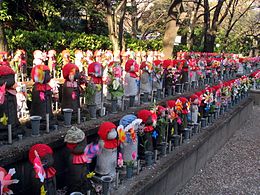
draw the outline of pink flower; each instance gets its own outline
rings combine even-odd
[[[136,160],[137,154],[136,156],[136,151],[133,151],[132,154],[132,159],[135,160]]]
[[[123,162],[122,153],[119,153],[118,160],[118,166],[121,167],[123,166]]]
[[[178,118],[177,121],[177,122],[180,126],[182,123],[181,118]]]

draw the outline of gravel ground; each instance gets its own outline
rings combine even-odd
[[[178,195],[193,194],[204,195],[260,195],[260,107],[255,107],[249,119],[241,128],[237,130],[233,136],[217,153],[206,165],[203,170],[201,170],[194,176],[191,179],[177,194]]]

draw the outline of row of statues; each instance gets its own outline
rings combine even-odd
[[[117,169],[132,162],[133,166],[137,166],[137,159],[143,159],[147,151],[153,152],[159,149],[161,144],[170,142],[180,136],[186,137],[185,132],[190,125],[195,126],[204,119],[215,113],[222,107],[237,100],[247,92],[251,85],[249,78],[243,75],[241,78],[230,80],[214,86],[208,86],[204,89],[196,92],[188,97],[180,97],[177,99],[166,101],[164,105],[156,105],[150,110],[143,109],[138,111],[136,115],[129,114],[122,117],[117,126],[111,122],[104,122],[100,125],[97,133],[99,138],[97,142],[88,143],[87,137],[83,131],[74,125],[66,132],[64,139],[69,155],[63,157],[67,164],[68,171],[67,176],[68,186],[69,192],[80,192],[85,193],[92,188],[92,183],[91,178],[95,172],[96,176],[100,177],[109,175],[115,181]],[[45,193],[49,195],[56,194],[56,171],[54,167],[54,163],[53,151],[51,147],[45,144],[34,144],[29,151],[29,160],[33,167],[33,179],[32,190],[34,194],[40,194]],[[8,173],[2,168],[0,168],[1,189],[1,193],[5,194],[10,191],[8,185],[17,183],[19,181],[11,178],[16,173],[12,168]],[[90,165],[94,163],[94,170]]]

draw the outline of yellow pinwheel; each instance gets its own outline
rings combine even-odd
[[[86,176],[88,179],[93,178],[91,177],[95,176],[95,172],[89,172]]]
[[[1,119],[0,117],[0,121],[5,127],[7,125],[8,119],[8,118],[5,113],[4,113],[2,117]]]
[[[126,135],[124,130],[122,129],[124,128],[119,128],[118,131],[118,137],[120,142],[123,143],[126,141]]]

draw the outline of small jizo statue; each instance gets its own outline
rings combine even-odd
[[[76,113],[78,108],[80,107],[80,103],[79,99],[80,95],[80,87],[78,82],[79,76],[79,71],[78,67],[75,64],[69,63],[65,65],[62,70],[65,81],[63,86],[62,97],[61,107],[62,109],[67,108],[73,109],[73,113]]]
[[[95,172],[101,175],[110,175],[111,177],[115,177],[116,173],[117,159],[117,149],[118,143],[117,136],[116,125],[110,122],[103,122],[100,126],[98,132],[99,138],[100,136],[99,144],[100,148],[100,152],[97,157],[97,161],[96,165]]]
[[[13,87],[15,83],[15,72],[9,66],[5,65],[1,65],[0,68],[0,133],[3,134],[1,133],[7,134],[7,125],[10,124],[12,125],[13,133],[13,134],[17,134],[17,130],[13,129],[19,126],[19,122],[17,116],[17,108],[16,89]],[[0,134],[0,139],[4,139],[3,138]]]
[[[137,115],[138,118],[141,119],[142,119],[142,123],[144,126],[143,130],[144,134],[144,136],[141,141],[142,145],[143,145],[143,149],[146,151],[153,151],[153,145],[152,134],[154,130],[155,124],[156,126],[157,117],[156,113],[151,112],[153,111],[147,110],[140,110]]]
[[[136,115],[130,114],[129,115],[125,115],[120,121],[117,130],[120,135],[121,133],[125,134],[125,140],[119,140],[123,143],[120,144],[120,148],[122,153],[123,159],[125,162],[133,160],[135,161],[137,159],[133,159],[132,153],[133,154],[137,154],[138,152],[138,141],[137,132],[142,121],[141,119],[137,119]],[[119,132],[122,131],[124,132]]]
[[[56,195],[56,171],[53,167],[54,161],[52,148],[45,144],[35,144],[30,148],[29,153],[29,159],[31,163],[32,163],[34,168],[33,177],[33,181],[32,188],[33,192],[32,193],[36,195],[41,194],[46,191],[46,195]]]
[[[102,96],[101,94],[103,93],[102,88],[103,80],[102,82],[103,73],[103,69],[104,69],[101,63],[97,62],[92,62],[94,63],[89,64],[88,69],[88,75],[90,78],[90,82],[94,84],[96,90],[95,97],[95,104],[96,104],[98,109],[100,109],[102,105]]]
[[[125,78],[124,91],[124,95],[130,98],[130,102],[129,106],[132,107],[134,106],[134,102],[136,95],[137,97],[139,86],[139,65],[134,61],[136,60],[130,59],[132,60],[128,60],[125,65],[125,69],[126,73]]]
[[[37,65],[33,67],[31,74],[31,76],[34,82],[32,93],[32,101],[30,113],[31,116],[35,115],[37,116],[41,116],[43,120],[45,120],[47,112],[51,117],[53,116],[52,109],[52,93],[50,85],[48,84],[51,79],[49,67],[45,65]]]
[[[140,78],[140,91],[141,95],[143,92],[144,96],[144,102],[146,102],[148,101],[148,97],[152,90],[152,78],[151,74],[152,70],[152,65],[148,63],[144,62],[142,62],[140,68],[142,72]]]
[[[49,50],[48,53],[47,58],[48,56],[48,66],[50,70],[50,73],[51,71],[53,77],[55,78],[56,76],[56,62],[57,64],[56,57],[56,51],[54,50]]]
[[[191,106],[191,119],[192,123],[197,123],[198,121],[198,117],[199,113],[198,115],[199,111],[198,113],[199,109],[198,107],[199,105],[199,97],[195,94],[194,94],[190,96]]]
[[[86,176],[88,170],[87,169],[87,156],[85,152],[86,147],[87,145],[87,141],[85,135],[85,133],[80,129],[74,126],[72,126],[67,132],[67,133],[64,139],[64,142],[66,142],[66,145],[70,152],[70,154],[68,160],[68,164],[69,172],[68,179],[66,179],[70,182],[68,184],[71,192],[75,191],[79,191],[83,193],[86,193],[89,188],[89,182]]]

